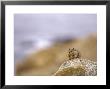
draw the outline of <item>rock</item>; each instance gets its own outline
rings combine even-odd
[[[54,75],[57,76],[71,76],[69,75],[74,76],[96,76],[97,74],[97,63],[86,59],[82,59],[76,58],[78,59],[70,60],[69,60],[63,63],[58,70]]]

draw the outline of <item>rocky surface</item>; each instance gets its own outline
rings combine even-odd
[[[70,60],[69,60],[63,63],[58,70],[54,75],[57,76],[70,76],[68,75],[75,76],[96,76],[97,74],[97,63],[89,60],[83,59],[82,59],[76,58],[78,59]]]

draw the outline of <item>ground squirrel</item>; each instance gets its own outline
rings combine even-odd
[[[76,58],[80,58],[81,56],[80,52],[77,50],[73,48],[71,50],[70,48],[68,54],[69,60],[71,60]]]

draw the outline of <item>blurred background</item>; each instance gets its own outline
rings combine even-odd
[[[90,59],[91,60],[96,61],[96,57],[97,53],[96,54],[97,47],[96,49],[97,43],[96,39],[97,25],[97,15],[95,14],[15,14],[14,17],[14,46],[15,70],[15,75],[40,75],[38,76],[52,75],[65,60],[68,60],[68,50],[69,48],[73,48],[78,49],[81,53],[82,58]]]

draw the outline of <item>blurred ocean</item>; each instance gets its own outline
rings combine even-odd
[[[56,41],[62,41],[70,39],[79,38],[77,37],[85,36],[91,33],[93,33],[97,31],[97,15],[95,14],[15,14],[14,17],[14,46],[15,62],[22,60],[25,56],[32,52],[37,51],[46,47],[50,46]]]

